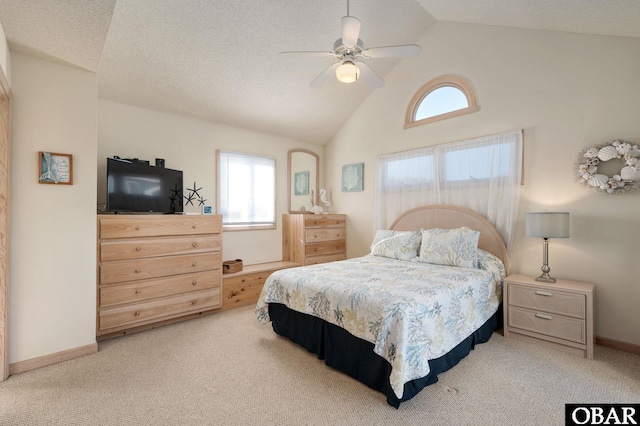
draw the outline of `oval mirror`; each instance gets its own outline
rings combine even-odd
[[[299,149],[295,149],[288,152],[288,207],[289,213],[311,213],[311,208],[318,203],[319,157],[317,154],[307,150]]]

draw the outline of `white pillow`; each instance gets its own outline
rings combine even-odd
[[[407,231],[377,230],[374,240],[370,247],[372,255],[386,257],[401,260],[411,260],[417,257],[418,251],[423,237],[419,231]]]
[[[473,268],[477,268],[477,251],[479,236],[479,232],[466,227],[452,229],[442,229],[438,228],[422,230],[422,241],[418,260],[422,262],[450,266]]]

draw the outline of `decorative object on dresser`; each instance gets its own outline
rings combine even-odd
[[[339,214],[306,215],[302,214],[283,214],[283,260],[305,265],[309,265],[346,259],[346,215]]]
[[[97,221],[98,243],[98,290],[97,335],[100,339],[142,330],[209,313],[221,306],[221,215],[186,216],[182,215],[98,215]]]
[[[531,341],[568,352],[581,355],[589,359],[593,359],[594,332],[594,318],[593,303],[594,284],[590,283],[558,279],[554,284],[542,283],[524,275],[508,275],[504,282],[503,294],[504,298],[504,337]]]
[[[223,263],[223,274],[235,273],[238,272],[242,271],[243,267],[243,263],[242,259],[237,259],[233,260],[225,261]]]
[[[542,273],[535,281],[551,283],[557,282],[555,278],[549,277],[550,268],[548,265],[548,238],[568,238],[570,234],[569,212],[530,212],[526,214],[526,235],[530,237],[539,237],[543,239],[543,266],[541,267]]]

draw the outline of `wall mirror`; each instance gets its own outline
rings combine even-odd
[[[307,150],[299,149],[295,149],[288,152],[288,209],[289,213],[311,213],[311,208],[318,203],[319,157],[316,153]]]

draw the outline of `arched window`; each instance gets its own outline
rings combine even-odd
[[[408,128],[470,113],[475,112],[478,110],[474,93],[470,85],[463,78],[453,75],[443,75],[429,81],[418,90],[409,103],[406,114],[404,128]]]

